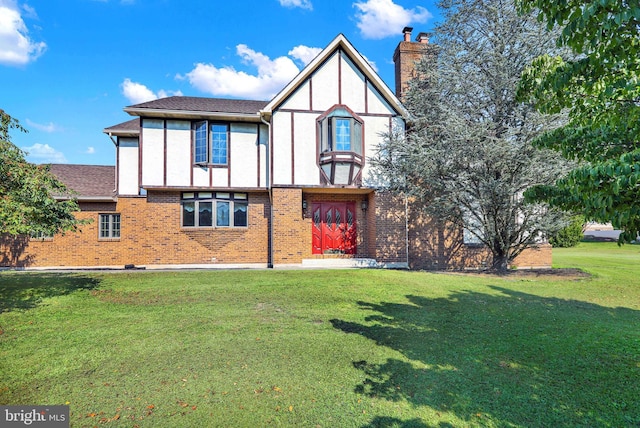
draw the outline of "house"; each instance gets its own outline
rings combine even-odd
[[[406,268],[478,267],[486,263],[487,251],[464,243],[462,231],[447,232],[425,217],[404,198],[376,190],[368,158],[377,152],[383,134],[393,128],[404,130],[409,117],[400,100],[345,37],[340,34],[282,90],[270,101],[238,100],[175,96],[129,106],[124,109],[133,119],[104,130],[115,146],[116,166],[52,165],[52,171],[79,193],[80,217],[94,220],[79,232],[48,238],[32,239],[13,248],[4,242],[4,265],[32,267],[196,267],[371,266]],[[427,40],[410,41],[411,29],[405,29],[405,38],[394,55],[400,93]],[[531,250],[518,261],[521,266],[550,266],[550,248]]]

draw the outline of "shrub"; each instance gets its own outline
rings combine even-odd
[[[581,216],[574,216],[568,225],[549,237],[549,243],[554,247],[566,248],[575,246],[583,239],[584,227],[584,218]]]

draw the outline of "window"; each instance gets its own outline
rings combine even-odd
[[[99,214],[99,238],[103,239],[116,238],[120,238],[120,224],[121,226],[120,214]]]
[[[351,151],[351,131],[350,133],[351,125],[351,120],[342,118],[335,118],[335,151]]]
[[[248,223],[248,202],[246,193],[212,192],[190,192],[182,194],[182,227],[247,227]]]
[[[36,231],[38,232],[31,232],[30,235],[30,240],[33,241],[52,241],[54,237],[50,234],[46,232],[40,231]]]
[[[227,124],[216,123],[204,121],[194,123],[194,163],[199,164],[228,165],[228,132],[229,128]]]
[[[321,145],[321,152],[331,152],[336,151],[353,152],[362,156],[362,122],[358,119],[345,108],[339,106],[320,117],[319,121]]]
[[[334,185],[355,185],[360,183],[361,177],[360,173],[364,164],[363,149],[363,122],[358,116],[345,106],[337,105],[317,119],[319,143],[318,163],[321,170],[321,176],[324,183]]]
[[[476,246],[483,245],[482,240],[478,237],[483,235],[482,225],[478,219],[467,213],[464,216],[463,243],[467,245]]]

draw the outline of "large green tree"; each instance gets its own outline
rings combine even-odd
[[[536,59],[523,75],[519,93],[520,99],[533,102],[540,112],[554,113],[564,110],[568,111],[570,120],[567,125],[542,136],[536,143],[541,147],[557,150],[570,159],[580,162],[579,166],[553,186],[541,186],[530,192],[531,196],[569,210],[582,212],[588,219],[603,222],[611,222],[615,228],[622,229],[621,243],[635,239],[640,231],[640,7],[638,0],[596,0],[588,2],[580,0],[517,0],[520,9],[525,15],[537,10],[539,19],[546,22],[549,28],[558,28],[562,31],[557,39],[557,45],[571,48],[577,55],[575,60],[566,61],[559,57],[547,54]]]
[[[71,196],[69,190],[49,170],[48,166],[32,164],[26,161],[24,152],[17,147],[11,142],[10,135],[11,130],[26,132],[19,122],[0,109],[0,234],[8,234],[13,235],[28,234],[52,236],[57,233],[76,229],[80,223],[75,217],[73,213],[78,210],[78,204]],[[65,196],[62,201],[58,196]]]
[[[523,192],[535,185],[552,183],[567,168],[565,160],[555,152],[535,149],[531,143],[542,132],[563,124],[561,116],[546,116],[538,113],[529,105],[517,102],[516,91],[521,74],[534,58],[555,49],[554,40],[534,15],[519,17],[512,0],[447,0],[440,3],[445,20],[435,28],[436,43],[418,66],[418,77],[411,82],[405,102],[414,119],[406,135],[401,132],[389,136],[378,157],[372,161],[383,182],[391,189],[411,196],[422,205],[426,214],[460,230],[465,230],[465,235],[488,247],[493,256],[492,269],[506,271],[510,262],[526,248],[539,242],[540,236],[565,226],[563,214],[538,203],[530,204],[523,199]]]

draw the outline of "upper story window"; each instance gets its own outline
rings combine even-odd
[[[318,164],[321,170],[321,179],[324,184],[337,185],[358,185],[361,181],[361,171],[364,164],[363,147],[363,121],[347,107],[342,105],[336,105],[317,119],[319,144]]]
[[[228,165],[228,154],[229,128],[228,124],[218,123],[205,121],[195,122],[194,129],[194,163],[199,164],[224,165]]]
[[[321,152],[331,152],[336,151],[353,152],[362,156],[363,141],[362,128],[362,120],[345,106],[336,106],[318,118],[318,123],[320,130]]]
[[[186,192],[182,194],[182,216],[181,223],[182,227],[246,227],[248,224],[248,202],[246,193],[214,192]]]

